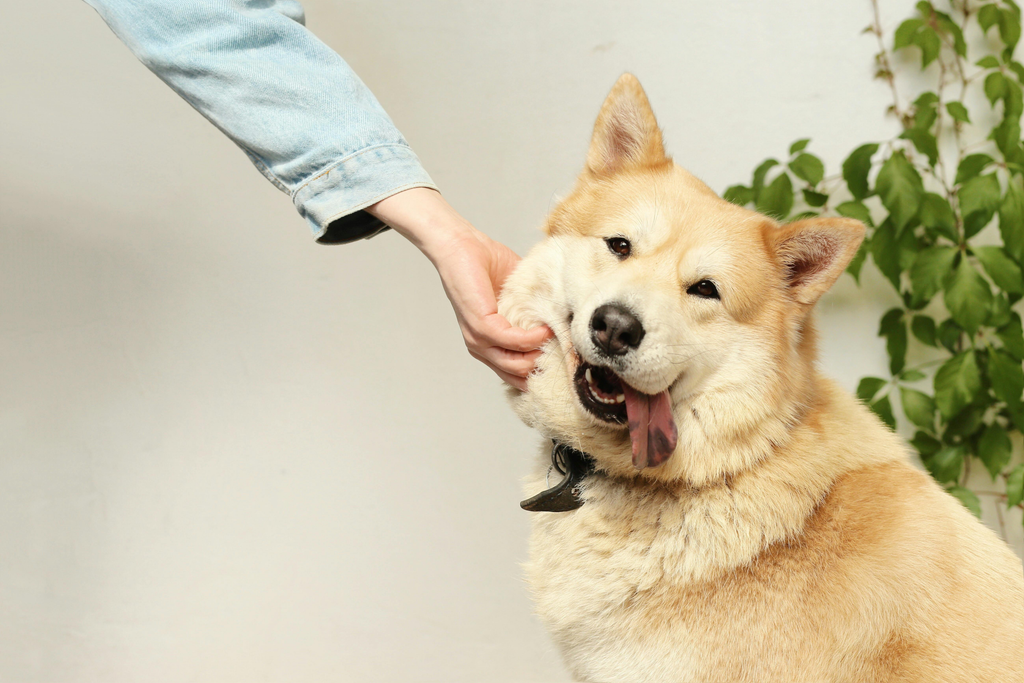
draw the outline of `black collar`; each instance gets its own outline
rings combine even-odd
[[[592,457],[567,445],[554,440],[551,453],[552,467],[565,477],[560,483],[521,502],[521,508],[531,511],[565,512],[575,510],[584,504],[581,494],[581,485],[584,479],[594,472],[595,466]]]

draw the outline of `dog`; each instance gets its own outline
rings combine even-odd
[[[524,392],[509,388],[510,403],[524,422],[555,442],[554,466],[546,445],[526,485],[528,509],[565,511],[533,512],[527,579],[538,611],[576,680],[598,683],[1024,682],[1024,570],[1008,547],[929,477],[911,465],[903,441],[858,401],[818,373],[812,308],[844,270],[863,240],[864,226],[852,219],[820,217],[784,224],[726,201],[666,156],[659,127],[639,81],[627,73],[614,85],[597,118],[584,169],[571,193],[547,216],[544,238],[505,282],[498,310],[517,327],[547,324],[556,334],[544,347]],[[551,488],[562,471],[568,483]]]

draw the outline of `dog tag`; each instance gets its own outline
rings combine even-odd
[[[531,511],[567,512],[580,508],[584,503],[581,494],[580,486],[585,478],[594,472],[594,462],[590,456],[567,445],[553,441],[551,456],[553,468],[564,476],[560,483],[528,499],[521,502],[521,508]]]

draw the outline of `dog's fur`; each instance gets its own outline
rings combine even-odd
[[[598,471],[585,482],[583,507],[570,513],[534,513],[528,576],[538,611],[578,680],[598,682],[1006,682],[1024,682],[1024,576],[1020,562],[1004,544],[925,474],[911,466],[903,443],[860,403],[818,373],[811,307],[841,274],[863,239],[863,225],[848,219],[822,218],[784,224],[726,202],[666,156],[657,123],[638,81],[627,73],[616,83],[597,120],[585,168],[571,194],[554,209],[546,224],[547,239],[533,249],[505,285],[499,311],[518,327],[546,323],[555,331],[523,393],[510,389],[512,406],[529,426],[592,455]],[[637,470],[630,456],[630,436],[625,427],[600,420],[584,408],[573,384],[579,362],[610,367],[624,382],[649,395],[668,389],[679,441],[666,463]],[[596,308],[611,301],[623,304],[640,318],[647,333],[638,347],[621,357],[602,357],[588,326]],[[546,447],[526,488],[530,495],[544,489],[549,460]],[[693,296],[687,289],[705,278],[715,283],[721,299]],[[605,244],[613,236],[630,240],[633,253],[621,260]]]

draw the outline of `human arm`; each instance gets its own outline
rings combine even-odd
[[[469,351],[508,382],[522,389],[536,354],[528,353],[546,339],[546,327],[528,332],[510,326],[496,311],[495,294],[519,258],[504,246],[486,237],[461,218],[433,189],[433,183],[384,110],[345,62],[304,27],[302,5],[290,0],[272,0],[257,5],[230,0],[87,0],[141,61],[244,150],[254,164],[278,188],[289,193],[320,243],[343,243],[370,236],[391,225],[417,245],[436,266],[454,308]]]
[[[395,193],[412,187],[434,187],[433,182],[379,103],[345,61],[304,27],[304,8],[293,0],[247,3],[236,0],[88,0],[124,44],[151,70],[238,145],[260,171],[279,189],[286,192],[321,243],[342,243],[374,234],[386,226],[363,209]]]
[[[526,377],[532,369],[539,353],[536,349],[553,335],[549,328],[542,326],[527,330],[515,327],[497,313],[496,294],[520,259],[513,251],[477,230],[451,207],[437,191],[425,188],[415,188],[395,194],[367,209],[408,239],[428,257],[439,273],[446,293],[453,307],[470,354],[488,366],[506,382],[521,390],[526,390]]]

